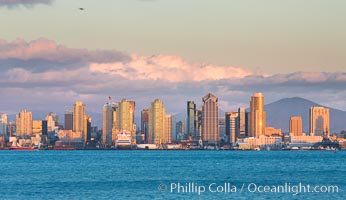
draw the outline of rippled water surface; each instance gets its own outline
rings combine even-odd
[[[346,152],[341,150],[336,153],[330,151],[211,151],[20,151],[0,151],[0,199],[346,199]],[[299,193],[295,196],[293,192],[249,192],[254,190],[254,186],[281,186],[287,185],[294,186],[300,184],[318,186],[338,185],[338,192],[330,193]]]

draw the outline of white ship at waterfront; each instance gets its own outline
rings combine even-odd
[[[127,132],[123,130],[122,133],[116,135],[115,146],[116,149],[132,149],[132,139],[131,134],[125,133]]]

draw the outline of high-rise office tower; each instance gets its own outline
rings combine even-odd
[[[116,104],[109,102],[110,103],[106,103],[103,107],[103,113],[102,136],[102,140],[103,144],[112,145],[112,144],[115,139],[115,138],[112,137],[113,134],[112,133],[113,127],[115,127],[116,109]]]
[[[64,118],[64,129],[67,130],[73,130],[73,111],[65,111]]]
[[[2,115],[1,113],[0,124],[0,135],[7,135],[7,115],[8,114],[4,113]]]
[[[226,121],[225,117],[219,117],[218,121],[219,131],[219,140],[227,141],[226,134]]]
[[[32,112],[27,112],[25,109],[20,112],[20,113],[16,115],[16,132],[17,136],[21,136],[25,134],[27,135],[31,135],[33,130],[33,123],[32,116]]]
[[[194,101],[188,101],[187,104],[187,113],[186,130],[186,134],[189,136],[195,137],[196,135],[196,103],[195,105]]]
[[[330,133],[330,112],[328,108],[321,107],[317,106],[314,106],[310,108],[310,134],[318,136],[325,136],[329,137]]]
[[[45,120],[47,120],[48,130],[48,132],[51,132],[55,130],[55,126],[56,126],[54,118],[54,114],[51,112],[47,114]]]
[[[176,138],[173,139],[177,140],[179,137],[179,139],[183,137],[181,136],[184,136],[185,132],[184,122],[180,121],[176,123]]]
[[[147,109],[143,109],[141,112],[141,131],[143,135],[144,133],[144,137],[145,143],[148,143],[148,130],[149,114],[149,110]]]
[[[250,108],[250,126],[249,135],[251,137],[257,137],[257,138],[262,135],[265,135],[266,119],[266,113],[264,110],[264,95],[261,93],[256,93],[251,97]]]
[[[202,138],[203,142],[207,142],[209,144],[216,144],[219,142],[219,138],[218,113],[218,98],[213,94],[209,93],[203,97],[202,100]]]
[[[153,103],[152,101],[149,111],[149,124],[148,128],[149,138],[149,143],[154,144],[161,144],[163,143],[164,135],[165,127],[164,129],[165,121],[165,117],[166,115],[163,102],[162,102],[158,99],[156,99]]]
[[[238,119],[237,117],[238,123],[238,127],[237,136],[235,137],[241,138],[245,138],[247,134],[246,129],[247,131],[246,125],[247,127],[246,113],[246,109],[244,107],[240,107],[238,110]]]
[[[85,115],[85,119],[84,128],[85,134],[83,136],[84,138],[83,139],[84,143],[87,143],[91,141],[91,124],[92,120],[91,116],[87,115]]]
[[[165,117],[165,121],[164,128],[165,130],[163,139],[163,143],[171,143],[172,135],[172,116],[166,114]]]
[[[202,131],[202,110],[200,109],[196,109],[195,121],[196,131],[195,139],[197,140],[201,139]]]
[[[135,136],[136,130],[134,124],[135,103],[134,101],[127,101],[126,99],[122,99],[122,101],[118,103],[118,107],[116,111],[117,117],[116,124],[116,128],[120,134],[123,130],[124,131],[131,134],[134,138]]]
[[[290,119],[290,133],[294,135],[292,136],[302,136],[302,117],[300,116],[292,116]]]
[[[76,132],[81,133],[82,137],[81,139],[84,139],[86,134],[86,130],[84,130],[85,126],[85,119],[86,111],[85,106],[82,102],[78,101],[74,104],[73,111],[73,132]]]
[[[48,134],[48,124],[47,120],[42,120],[42,134],[43,136],[47,136]]]
[[[238,112],[227,112],[225,113],[226,125],[226,136],[227,134],[229,141],[227,142],[234,144],[236,142],[237,132],[239,132],[239,126],[238,121],[239,123],[238,116]]]

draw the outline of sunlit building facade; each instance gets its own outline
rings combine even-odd
[[[252,137],[257,137],[257,138],[262,135],[265,135],[266,119],[266,113],[264,109],[264,95],[261,93],[256,93],[251,97],[250,106],[250,119],[249,123],[250,123],[249,129],[250,128],[249,132],[249,136]]]
[[[209,93],[202,98],[202,139],[204,143],[213,144],[217,144],[219,141],[219,133],[218,106],[218,99],[214,94],[210,93]]]
[[[158,99],[156,99],[153,103],[152,101],[149,111],[149,125],[148,127],[149,143],[154,144],[162,144],[164,140],[165,124],[165,120],[166,114],[163,102]]]
[[[27,135],[31,135],[33,130],[33,123],[32,116],[32,112],[29,112],[24,109],[20,113],[16,115],[16,132],[17,136],[21,136],[25,134]]]
[[[237,133],[239,129],[238,118],[238,112],[227,112],[225,113],[226,125],[226,134],[228,137],[228,142],[234,144],[236,141]]]
[[[163,143],[171,143],[172,137],[172,116],[167,114],[165,116],[165,121],[164,128],[165,130],[163,139]]]
[[[330,133],[330,112],[328,108],[318,106],[314,106],[310,108],[310,135],[321,136],[325,136],[329,137]]]
[[[86,134],[85,125],[85,119],[86,111],[85,106],[82,102],[78,101],[74,104],[73,111],[73,132],[78,133],[79,133],[82,135],[82,139],[84,139]]]
[[[303,135],[302,126],[302,117],[300,116],[292,116],[290,119],[290,133],[294,136],[301,136]]]
[[[102,116],[103,121],[102,122],[102,142],[103,144],[112,145],[112,144],[115,139],[115,138],[112,137],[112,132],[113,126],[115,129],[116,115],[116,104],[109,102],[110,103],[106,103],[103,107]]]

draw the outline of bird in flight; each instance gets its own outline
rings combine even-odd
[[[84,9],[85,8],[80,8],[78,9],[83,11]]]

